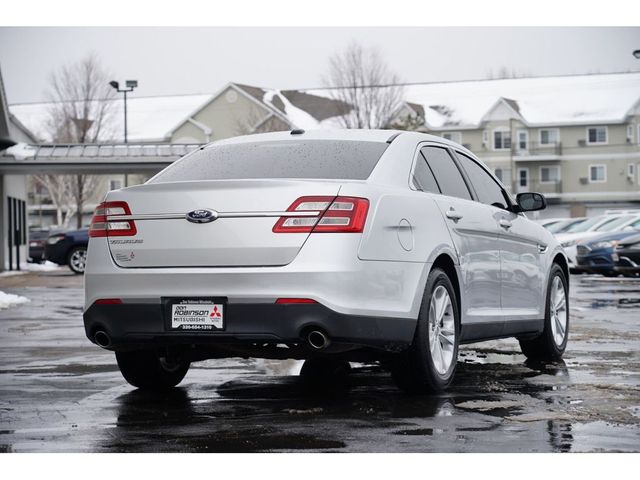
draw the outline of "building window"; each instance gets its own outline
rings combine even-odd
[[[443,133],[442,137],[453,142],[460,144],[462,143],[462,136],[461,132],[445,132],[447,133]]]
[[[627,133],[626,135],[628,144],[633,142],[633,133],[634,129],[632,124],[628,124],[630,125],[627,125]]]
[[[606,144],[608,135],[607,134],[607,127],[587,127],[587,144]]]
[[[560,178],[560,168],[557,166],[544,166],[540,168],[540,183],[555,183],[559,182]]]
[[[484,146],[487,146],[489,142],[489,132],[486,130],[484,130],[482,134],[482,141]]]
[[[555,145],[559,143],[559,129],[541,129],[539,132],[539,141],[540,145]]]
[[[606,165],[590,165],[589,170],[589,181],[592,183],[599,183],[606,182]]]
[[[529,150],[528,149],[528,131],[524,130],[518,130],[517,135],[517,144],[518,150],[523,151]]]
[[[529,172],[528,168],[522,168],[518,170],[518,185],[521,190],[524,189],[528,188],[529,182]]]
[[[493,133],[494,142],[493,147],[494,150],[506,150],[511,148],[511,132],[508,130],[495,130]]]
[[[122,187],[122,181],[120,180],[113,180],[113,179],[109,181],[109,191],[121,189]]]

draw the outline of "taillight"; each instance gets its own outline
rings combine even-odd
[[[307,298],[278,298],[275,303],[278,304],[312,304],[317,303],[315,300]]]
[[[369,201],[365,198],[351,197],[315,196],[311,197],[300,197],[286,210],[290,212],[309,212],[309,216],[305,215],[286,217],[280,217],[273,228],[273,233],[359,233],[363,231],[366,220],[369,205]]]
[[[123,201],[115,201],[111,202],[104,202],[97,206],[93,216],[89,230],[89,237],[135,236],[137,232],[134,220],[128,219],[122,219],[117,217],[122,216],[131,215],[131,211],[127,203]]]
[[[117,298],[106,298],[102,299],[99,299],[94,302],[94,304],[99,305],[112,305],[121,304],[123,303],[121,299]]]

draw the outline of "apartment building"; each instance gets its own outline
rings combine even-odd
[[[514,193],[525,191],[538,191],[545,194],[550,204],[544,216],[579,216],[611,209],[640,207],[640,73],[589,75],[495,80],[417,85],[407,87],[406,96],[408,103],[406,114],[422,115],[424,126],[422,130],[444,137],[464,145],[478,155]]]

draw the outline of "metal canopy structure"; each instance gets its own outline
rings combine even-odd
[[[158,172],[184,155],[201,147],[201,144],[133,143],[113,143],[111,144],[55,144],[21,145],[19,150],[11,149],[12,155],[5,152],[0,155],[0,174],[110,174]]]

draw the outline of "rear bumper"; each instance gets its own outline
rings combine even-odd
[[[108,333],[111,343],[109,348],[115,350],[141,347],[179,345],[214,346],[225,344],[281,343],[294,344],[304,343],[304,334],[313,329],[322,329],[334,343],[371,347],[392,351],[400,351],[412,342],[417,319],[403,318],[374,317],[340,314],[320,304],[302,304],[230,303],[226,306],[224,331],[208,332],[178,332],[169,330],[166,309],[159,300],[157,303],[129,303],[106,305],[93,305],[86,310],[83,316],[86,335],[93,343],[95,333],[100,330]]]

